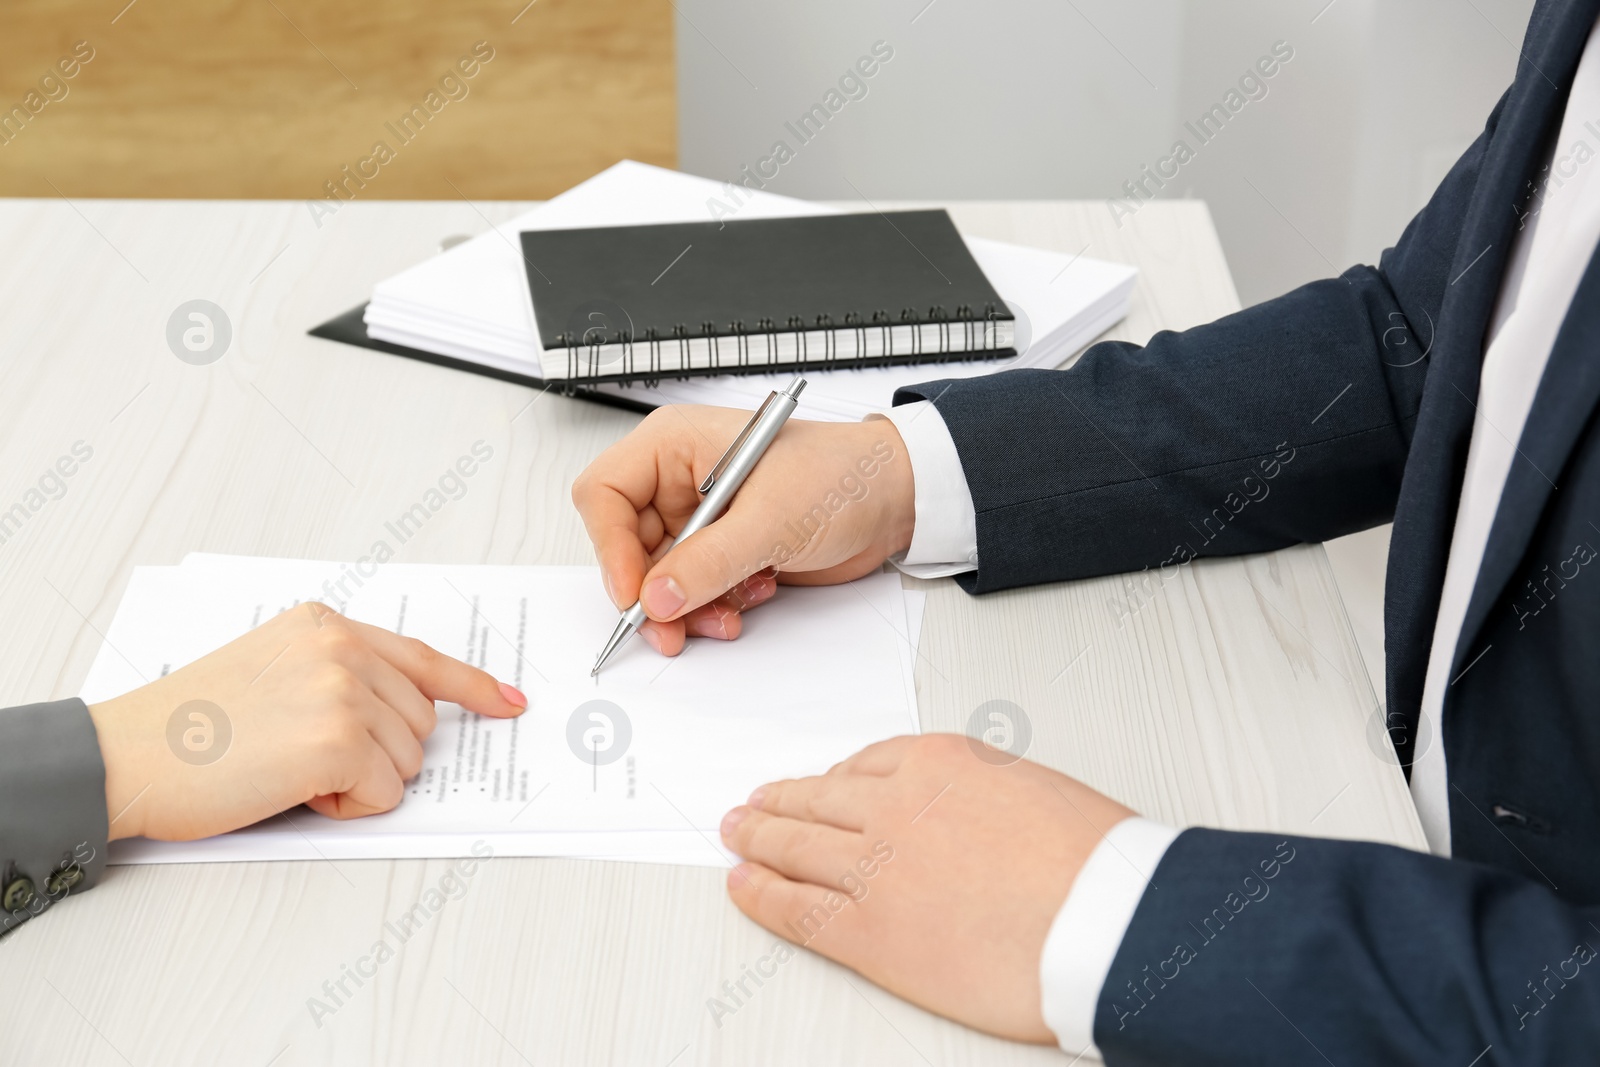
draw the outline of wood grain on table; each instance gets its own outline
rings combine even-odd
[[[65,202],[0,201],[0,367],[0,511],[19,499],[79,440],[94,454],[0,549],[0,702],[17,703],[75,693],[135,564],[175,564],[189,550],[354,559],[479,439],[494,456],[399,552],[402,561],[589,564],[593,556],[567,495],[572,478],[638,416],[450,370],[306,337],[305,329],[366,299],[373,283],[433,253],[446,235],[480,232],[528,204],[356,203],[316,228],[302,203]],[[447,870],[446,861],[275,863],[113,868],[102,884],[0,942],[0,1062],[311,1064],[398,1062],[699,1064],[809,1062],[854,1064],[1063,1063],[1057,1051],[1005,1043],[935,1017],[806,952],[786,961],[729,1015],[707,1007],[774,948],[774,939],[731,907],[718,870],[511,858],[483,863],[459,894],[326,1015],[312,1007]],[[1302,546],[1264,555],[1192,564],[1167,581],[1125,575],[969,598],[946,579],[931,590],[916,673],[924,729],[960,730],[980,704],[1002,698],[1024,709],[1034,736],[1028,753],[1161,820],[1424,844],[1403,780],[1375,722],[1377,706],[1321,546]],[[1137,340],[1234,311],[1238,300],[1203,204],[1152,202],[1118,228],[1103,203],[956,204],[950,210],[967,233],[1134,263],[1142,271],[1129,317],[1107,336]],[[231,350],[212,366],[186,366],[168,350],[164,331],[173,308],[200,297],[223,307],[234,329]]]

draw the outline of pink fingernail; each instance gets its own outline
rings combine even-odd
[[[721,834],[725,839],[731,836],[736,829],[748,815],[750,809],[741,805],[727,813],[721,823]]]
[[[659,619],[668,619],[675,615],[686,603],[686,595],[673,577],[666,576],[654,579],[645,586],[642,596],[647,612],[651,617]]]
[[[658,653],[662,652],[661,638],[658,632],[650,627],[646,626],[639,631],[643,639]]]
[[[499,685],[500,693],[507,702],[519,708],[525,709],[529,703],[528,699],[521,691],[502,681]]]
[[[762,802],[767,792],[766,786],[761,786],[754,790],[748,798],[747,803],[750,808],[760,810]]]

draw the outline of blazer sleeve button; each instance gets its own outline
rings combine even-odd
[[[74,865],[61,867],[48,876],[45,883],[46,893],[53,898],[58,898],[63,895],[82,882],[85,876],[81,867]]]
[[[6,886],[0,897],[0,908],[9,912],[19,912],[28,907],[35,895],[35,888],[31,880],[26,877],[17,877]]]

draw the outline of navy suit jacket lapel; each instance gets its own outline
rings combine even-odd
[[[1503,278],[1505,260],[1545,147],[1559,129],[1575,69],[1600,9],[1600,0],[1575,0],[1548,8],[1536,8],[1522,52],[1516,86],[1499,127],[1495,150],[1486,162],[1469,229],[1460,254],[1492,242],[1495,268],[1480,276],[1470,292],[1477,312],[1477,339],[1470,354],[1460,351],[1446,383],[1457,407],[1455,429],[1467,441],[1475,412],[1486,328]],[[1473,646],[1488,614],[1520,562],[1566,458],[1596,400],[1593,366],[1584,349],[1593,342],[1595,268],[1591,261],[1555,343],[1500,502],[1460,636],[1453,651],[1451,678],[1455,678],[1482,652]],[[1456,472],[1456,497],[1465,456],[1464,448]],[[1470,362],[1471,374],[1461,373]],[[1448,533],[1439,542],[1448,546]]]
[[[1426,388],[1419,411],[1393,534],[1385,622],[1389,636],[1390,714],[1413,720],[1418,710],[1477,400],[1486,332],[1502,280],[1526,184],[1539,166],[1541,148],[1562,114],[1573,72],[1600,5],[1600,0],[1572,0],[1535,6],[1516,76],[1487,149],[1449,271]],[[1410,730],[1398,737],[1402,765],[1410,765]]]
[[[1558,487],[1563,467],[1600,398],[1600,256],[1591,259],[1556,338],[1552,352],[1509,471],[1455,653],[1451,675],[1456,678],[1473,656],[1482,655],[1472,647],[1489,613],[1524,558],[1538,522]]]

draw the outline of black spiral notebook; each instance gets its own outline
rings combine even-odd
[[[520,234],[540,345],[545,380],[578,383],[624,382],[731,372],[901,364],[1014,355],[1014,320],[943,210],[530,231]]]

